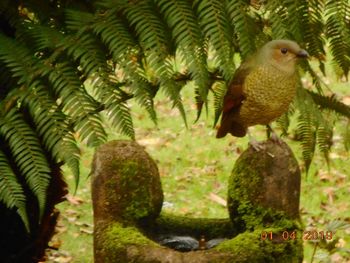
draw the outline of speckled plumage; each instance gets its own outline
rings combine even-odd
[[[289,76],[272,66],[265,66],[263,67],[259,67],[250,73],[247,77],[244,84],[243,92],[246,98],[242,103],[242,104],[238,118],[239,122],[244,123],[247,127],[259,124],[266,125],[283,114],[287,109],[294,97],[296,89],[296,74],[291,75]],[[259,83],[258,89],[257,86],[257,82]]]
[[[224,99],[223,112],[220,126],[217,135],[218,138],[224,137],[228,133],[238,137],[243,137],[246,133],[249,126],[260,124],[266,125],[280,116],[287,110],[296,93],[297,75],[295,67],[297,57],[307,57],[307,52],[299,47],[295,42],[287,40],[275,40],[267,43],[254,55],[248,60],[241,64],[240,68],[236,72],[229,86]]]

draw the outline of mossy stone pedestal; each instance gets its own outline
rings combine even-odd
[[[237,161],[229,181],[228,203],[230,218],[224,219],[197,219],[164,214],[160,214],[163,196],[158,170],[156,164],[140,145],[130,141],[112,141],[98,148],[94,156],[92,176],[92,193],[94,213],[94,259],[96,263],[128,263],[132,262],[191,263],[278,262],[302,262],[302,244],[300,239],[283,239],[282,235],[284,231],[297,231],[300,227],[298,217],[300,178],[300,172],[294,157],[286,144],[279,144],[269,141],[262,144],[264,149],[258,152],[249,148]],[[162,246],[153,240],[165,233],[180,236],[189,236],[199,239],[202,235],[207,240],[217,238],[226,238],[223,242],[211,249],[186,252],[180,252]],[[273,239],[262,240],[263,232],[273,233]]]

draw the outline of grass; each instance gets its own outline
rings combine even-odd
[[[247,146],[247,139],[228,136],[219,140],[215,138],[215,131],[212,127],[212,111],[207,118],[204,113],[201,119],[193,125],[196,110],[194,102],[189,99],[194,97],[186,90],[185,102],[189,126],[188,130],[177,111],[169,108],[170,103],[162,96],[157,100],[155,106],[159,115],[157,128],[150,120],[144,111],[133,105],[133,113],[137,141],[142,144],[158,164],[162,181],[163,189],[167,206],[162,209],[178,214],[199,217],[227,217],[227,210],[221,203],[219,198],[226,199],[227,181],[235,161],[239,155]],[[350,181],[348,177],[350,169],[349,156],[342,145],[341,132],[344,123],[338,122],[335,131],[336,138],[331,155],[331,164],[329,168],[320,154],[316,155],[308,175],[302,174],[301,202],[300,206],[303,223],[307,229],[315,229],[319,231],[326,231],[329,223],[338,219],[350,223]],[[58,208],[62,211],[57,234],[52,242],[60,249],[51,253],[50,262],[80,262],[84,263],[93,262],[92,227],[93,222],[92,215],[89,174],[93,150],[83,147],[81,167],[81,181],[76,195],[71,195],[68,202],[61,203]],[[349,252],[317,249],[314,262],[327,262],[321,260],[323,256],[329,262],[350,262]],[[350,228],[346,227],[337,231],[334,237],[337,247],[350,250]],[[314,251],[315,243],[305,241],[304,262],[310,262]],[[300,164],[302,164],[300,145],[289,138],[285,138],[286,142],[291,146]],[[253,134],[260,140],[265,138],[265,127],[253,127]],[[336,85],[336,91],[343,97],[347,91],[345,83]],[[73,194],[74,184],[74,179],[68,170],[64,170]],[[109,140],[125,138],[107,127],[110,135]]]

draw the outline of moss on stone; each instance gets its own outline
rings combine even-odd
[[[106,248],[114,249],[118,248],[122,248],[127,245],[157,245],[157,244],[144,236],[136,227],[128,226],[124,226],[120,223],[116,222],[113,222],[105,231],[105,238],[104,240],[105,244],[104,244]]]
[[[142,148],[133,142],[120,141],[122,142],[112,142],[100,148],[94,159],[93,196],[95,223],[95,229],[94,242],[96,263],[129,263],[136,262],[159,263],[172,262],[189,263],[204,262],[208,263],[217,262],[241,263],[262,262],[287,262],[293,263],[302,261],[302,239],[284,241],[281,237],[283,231],[291,231],[300,229],[300,224],[298,220],[279,207],[269,206],[262,185],[266,185],[266,180],[269,176],[266,171],[274,173],[269,167],[275,165],[275,160],[270,158],[267,151],[257,154],[251,151],[242,155],[237,161],[229,181],[228,205],[231,218],[223,219],[191,218],[163,213],[159,216],[163,197],[158,170],[155,163]],[[197,239],[204,234],[206,240],[217,238],[228,238],[213,249],[202,251],[193,251],[185,254],[163,247],[147,237],[155,239],[163,234],[191,236]],[[275,233],[273,240],[261,240],[262,231]],[[276,184],[271,188],[284,186],[277,177],[271,176],[269,180],[277,180]],[[294,166],[287,162],[288,168],[297,172]],[[282,146],[279,151],[284,151]]]
[[[130,223],[144,220],[146,221],[156,218],[160,212],[163,200],[163,194],[158,169],[156,164],[152,158],[146,153],[143,147],[132,141],[111,141],[99,147],[95,154],[93,163],[92,190],[94,205],[94,213],[97,214],[101,213],[101,218],[105,218],[109,217],[113,220],[128,222]]]
[[[108,263],[113,263],[117,262],[124,263],[129,263],[130,261],[127,251],[128,246],[133,246],[131,245],[140,246],[150,245],[154,247],[159,247],[159,245],[145,237],[136,227],[128,226],[124,226],[118,222],[113,222],[103,231],[104,235],[99,241],[101,241],[100,247],[103,247],[103,252],[104,258],[101,262]]]
[[[235,255],[235,262],[248,263],[255,263],[267,262],[271,263],[276,262],[281,263],[288,262],[292,263],[297,262],[301,262],[303,258],[302,243],[301,239],[284,241],[268,240],[261,240],[261,233],[266,230],[258,229],[252,232],[247,231],[238,235],[234,238],[223,242],[213,249],[220,252],[227,252]],[[267,230],[278,233],[278,229],[268,229]]]
[[[280,226],[288,229],[299,228],[298,222],[298,213],[300,182],[300,172],[296,160],[287,144],[284,143],[278,144],[272,141],[261,142],[262,149],[258,152],[251,147],[240,156],[236,162],[229,180],[228,193],[228,207],[231,219],[240,232],[247,230],[253,230],[259,227]]]
[[[162,213],[158,219],[151,225],[146,226],[147,231],[153,233],[159,234],[170,233],[174,235],[181,235],[190,236],[198,238],[203,235],[204,235],[206,239],[221,238],[231,238],[236,235],[237,232],[229,218],[225,219],[194,218],[184,216],[180,216],[168,213]]]
[[[132,160],[117,164],[116,171],[120,176],[119,180],[120,179],[119,183],[122,190],[121,193],[124,198],[121,198],[119,201],[120,206],[123,207],[123,212],[122,217],[126,220],[138,220],[144,218],[152,217],[152,215],[157,214],[153,203],[152,196],[151,188],[154,182],[153,178],[150,176],[146,176],[149,172],[148,167],[144,167],[136,162]]]

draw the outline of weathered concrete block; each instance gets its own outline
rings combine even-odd
[[[92,176],[92,193],[94,213],[94,243],[95,263],[207,263],[298,262],[302,262],[302,240],[261,240],[261,231],[272,231],[276,237],[283,230],[290,230],[298,228],[298,204],[300,180],[295,179],[299,171],[295,166],[290,150],[283,145],[274,145],[269,142],[266,143],[266,150],[256,153],[249,149],[244,152],[236,164],[229,182],[229,209],[231,218],[221,219],[198,219],[165,214],[159,215],[161,208],[163,197],[157,166],[140,145],[134,142],[124,141],[113,141],[99,147],[94,156]],[[193,251],[184,253],[162,246],[156,242],[163,235],[191,237],[198,240],[204,236],[206,241],[216,239],[226,239],[211,249]],[[259,188],[264,188],[275,191],[281,187],[284,192],[269,196]],[[286,178],[288,169],[294,179]],[[289,184],[293,184],[292,189],[284,189]],[[282,173],[284,177],[280,178],[276,175]],[[285,197],[291,193],[293,197]],[[280,168],[270,167],[276,165]],[[271,159],[274,154],[276,159]]]
[[[267,226],[271,223],[276,223],[279,217],[284,218],[299,219],[299,209],[300,187],[301,173],[297,161],[288,145],[282,141],[276,142],[269,140],[260,143],[261,151],[256,151],[252,146],[242,153],[236,162],[229,180],[228,199],[228,206],[230,217],[235,224],[240,226],[242,231],[258,225]]]
[[[161,210],[163,199],[163,193],[157,166],[153,159],[145,152],[144,148],[135,142],[131,141],[111,141],[99,147],[94,155],[92,171],[92,195],[95,219],[114,220],[129,222],[133,222],[151,219],[155,219],[159,214]]]

